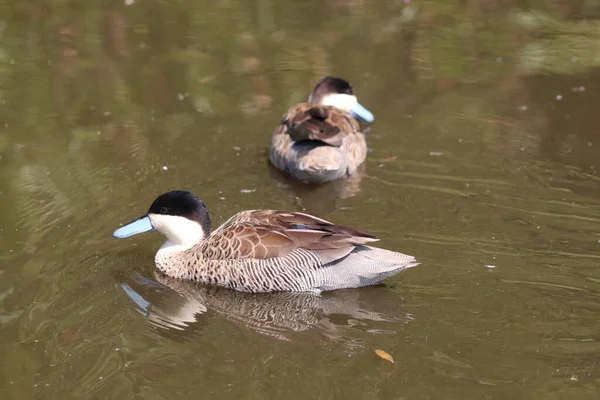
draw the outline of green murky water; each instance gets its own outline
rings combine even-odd
[[[139,399],[211,398],[430,399],[597,399],[600,395],[600,175],[600,121],[599,2],[489,1],[472,2],[420,1],[170,1],[84,2],[44,0],[0,3],[0,398],[7,399],[48,398]],[[281,294],[254,296],[209,288],[196,288],[154,275],[153,254],[163,239],[154,233],[119,242],[111,237],[112,230],[145,210],[156,194],[176,188],[193,190],[207,203],[216,225],[243,208],[302,209],[334,221],[363,228],[382,237],[381,246],[417,256],[423,264],[389,280],[384,286],[314,296]],[[327,73],[350,79],[362,103],[374,112],[377,120],[367,135],[371,151],[363,171],[351,180],[318,187],[294,184],[269,168],[266,150],[272,130],[289,105],[304,99],[314,84]],[[374,349],[386,350],[396,361],[395,366],[376,357]]]

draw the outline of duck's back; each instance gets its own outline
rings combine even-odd
[[[290,108],[273,134],[270,149],[270,158],[275,167],[286,172],[299,179],[317,182],[324,182],[338,179],[344,176],[353,174],[366,157],[367,146],[364,136],[360,131],[360,127],[357,121],[348,113],[332,106],[322,106],[303,103]]]

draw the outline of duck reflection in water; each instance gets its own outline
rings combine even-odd
[[[173,338],[188,339],[202,328],[202,315],[215,313],[234,323],[253,330],[260,334],[284,341],[292,341],[291,335],[295,333],[317,330],[328,339],[345,342],[353,346],[358,344],[349,337],[348,328],[360,326],[370,333],[396,333],[373,327],[367,322],[406,322],[411,320],[411,315],[397,308],[397,293],[377,288],[352,289],[318,295],[304,292],[280,292],[257,294],[234,291],[214,286],[200,284],[171,278],[157,271],[153,274],[155,280],[149,279],[137,273],[116,273],[114,278],[127,295],[138,307],[138,311],[163,334]],[[386,313],[375,311],[377,308],[386,310]]]
[[[338,201],[344,199],[354,196],[360,192],[360,185],[362,178],[365,173],[365,168],[364,164],[359,167],[354,174],[349,177],[326,183],[318,183],[299,181],[279,170],[270,163],[268,165],[270,175],[276,182],[278,187],[290,195],[302,210],[309,213],[319,215],[327,214],[338,209]]]

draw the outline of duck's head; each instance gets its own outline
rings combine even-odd
[[[351,114],[356,118],[368,123],[374,122],[374,115],[360,104],[357,99],[350,84],[345,80],[341,78],[328,76],[324,78],[318,83],[309,97],[308,102],[312,104],[334,106]]]
[[[203,202],[191,192],[176,190],[162,194],[155,199],[146,214],[114,231],[113,236],[117,238],[126,238],[137,234],[156,230],[165,235],[171,244],[183,248],[191,247],[210,234],[211,228],[211,222],[209,214]]]

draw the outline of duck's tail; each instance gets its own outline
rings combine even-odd
[[[369,246],[357,246],[354,250],[345,257],[341,259],[328,264],[323,267],[323,283],[316,289],[321,291],[368,286],[378,284],[383,280],[397,274],[402,271],[420,264],[413,256]]]

